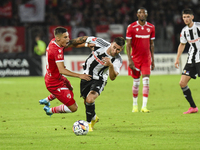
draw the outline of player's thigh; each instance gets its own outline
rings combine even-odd
[[[52,94],[56,96],[56,97],[59,101],[67,106],[70,106],[74,104],[75,103],[74,96],[73,92],[66,87],[59,87],[61,88],[55,87],[57,88],[48,88],[48,89]]]
[[[91,87],[91,86],[93,82],[92,80],[88,81],[82,79],[80,83],[80,91],[81,95],[85,100],[87,96],[90,91]]]
[[[197,73],[197,67],[194,65],[190,64],[186,64],[183,70],[182,75],[189,76],[194,79],[196,79]]]
[[[142,75],[150,75],[151,71],[151,61],[146,61],[146,62],[141,64],[141,71]]]
[[[199,78],[200,76],[200,63],[196,63],[195,66],[198,76]]]
[[[139,78],[140,78],[141,74],[141,64],[136,62],[134,62],[135,68],[135,70],[132,70],[132,69],[128,67],[128,75],[132,76],[134,79]]]

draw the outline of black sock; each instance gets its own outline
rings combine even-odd
[[[187,86],[183,88],[182,89],[183,93],[185,97],[189,103],[191,107],[195,108],[196,106],[194,102],[192,97],[191,92],[188,86]]]
[[[91,122],[92,119],[95,115],[95,103],[87,103],[87,101],[85,105],[86,109],[86,116],[87,122]]]

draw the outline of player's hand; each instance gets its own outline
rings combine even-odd
[[[88,46],[93,52],[95,45],[94,43],[88,43]]]
[[[108,66],[112,65],[111,60],[109,57],[102,57],[102,61],[104,66]]]
[[[155,66],[154,62],[152,62],[151,66],[151,70],[154,70]]]
[[[178,69],[179,67],[179,60],[176,60],[176,61],[174,65],[176,66],[174,67]]]
[[[136,70],[135,66],[132,60],[130,61],[129,62],[129,68],[133,70]]]
[[[85,80],[90,81],[92,76],[90,75],[84,74],[80,74],[79,77],[80,79],[84,79]]]

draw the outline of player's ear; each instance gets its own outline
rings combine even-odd
[[[55,36],[56,41],[60,41],[60,37],[59,36]]]

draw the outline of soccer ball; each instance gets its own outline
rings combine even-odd
[[[82,120],[80,120],[76,121],[73,125],[73,129],[72,127],[74,133],[77,135],[86,135],[88,133],[89,129],[88,123],[86,121]]]

